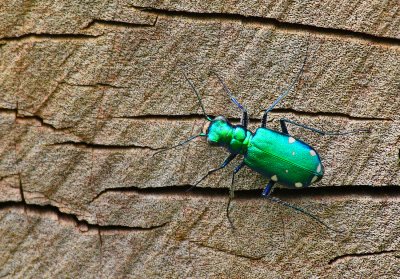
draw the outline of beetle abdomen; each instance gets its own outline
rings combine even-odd
[[[258,128],[252,137],[244,160],[247,166],[274,181],[288,187],[307,187],[312,183],[321,179],[323,175],[323,168],[318,153],[307,144],[288,135],[272,130],[265,128]]]

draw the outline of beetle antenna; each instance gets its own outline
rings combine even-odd
[[[199,133],[201,134],[192,136],[186,140],[182,142],[181,142],[178,144],[171,147],[164,148],[152,154],[154,155],[151,156],[155,156],[155,155],[166,151],[172,149],[176,148],[190,142],[191,141],[199,137],[202,137],[207,135],[204,133]]]
[[[278,198],[269,196],[265,196],[265,198],[271,201],[282,205],[287,207],[304,214],[309,217],[316,221],[328,229],[338,233],[343,233],[344,231],[345,230],[340,230],[333,228],[324,222],[316,216],[314,214],[310,213],[305,210],[290,203],[283,201]]]
[[[203,104],[199,93],[192,82],[189,79],[184,71],[182,69],[182,73],[187,82],[189,83],[192,89],[196,95],[201,108],[205,117],[208,121],[211,121],[211,118],[206,114],[205,109]]]
[[[212,71],[212,75],[213,74],[217,77],[219,81],[222,85],[224,90],[227,94],[231,100],[238,108],[242,110],[242,111],[247,113],[247,111],[236,99],[233,95],[232,93],[220,76],[214,71]]]
[[[265,115],[273,109],[283,98],[287,96],[289,92],[290,92],[300,79],[304,71],[305,66],[307,61],[308,55],[309,45],[309,41],[307,44],[306,54],[305,56],[300,70],[293,81],[290,85],[289,88],[286,89],[267,109],[263,110]]]

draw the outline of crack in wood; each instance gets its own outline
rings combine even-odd
[[[272,115],[284,115],[289,113],[300,116],[304,116],[313,118],[322,117],[345,119],[364,122],[375,121],[388,121],[392,122],[395,120],[391,118],[379,117],[355,116],[346,113],[336,112],[319,111],[315,112],[297,110],[290,108],[278,108],[271,111]],[[163,120],[167,121],[182,120],[204,120],[204,116],[200,114],[195,113],[191,114],[181,114],[171,115],[155,114],[133,115],[110,117],[100,117],[97,119],[124,119],[147,120]],[[10,108],[0,107],[0,112],[15,112],[17,118],[35,118],[43,125],[48,125],[51,129],[60,130],[47,122],[46,119],[32,112],[15,107],[16,108]],[[84,84],[71,84],[66,82],[62,82],[59,84],[64,84],[72,86],[77,86],[94,88],[107,87],[118,89],[124,89],[130,87],[118,86],[106,83]],[[259,117],[249,117],[249,120],[256,123],[261,121],[261,113]],[[228,120],[232,122],[240,122],[240,117],[227,117]],[[25,112],[32,115],[30,116],[22,116],[18,115],[19,111]],[[212,118],[217,117],[214,115],[208,114]],[[8,102],[6,102],[14,106],[16,105]]]
[[[75,141],[64,141],[62,142],[58,142],[49,144],[45,144],[45,146],[58,146],[69,145],[78,147],[89,148],[100,150],[120,150],[141,149],[145,149],[155,151],[164,149],[162,148],[154,148],[150,146],[132,144],[122,145],[108,144],[104,144],[90,143],[82,141],[77,142]]]
[[[82,87],[95,88],[107,87],[111,88],[120,89],[129,89],[130,87],[114,85],[109,83],[99,82],[92,84],[76,84],[63,81],[58,83],[60,84],[64,84],[70,86]]]
[[[353,120],[362,122],[377,121],[388,121],[392,122],[395,120],[391,118],[375,117],[353,116],[349,114],[338,112],[328,112],[320,111],[316,112],[302,111],[289,108],[278,108],[271,111],[272,116],[277,115],[285,115],[289,113],[300,116],[304,116],[312,118],[325,117]],[[125,119],[148,120],[172,120],[204,120],[204,114],[180,114],[172,115],[152,114],[125,116],[107,117],[101,119]],[[249,117],[250,121],[255,123],[261,121],[262,116],[260,113],[260,117]],[[229,121],[234,122],[239,122],[241,117],[226,117]],[[214,118],[216,117],[216,115],[208,114],[209,117]]]
[[[301,116],[315,117],[326,116],[332,118],[344,118],[349,120],[364,121],[389,121],[393,122],[395,120],[391,118],[377,117],[353,116],[347,113],[335,112],[329,112],[321,111],[313,112],[305,111],[301,111],[290,108],[279,108],[277,109],[272,110],[272,113],[282,114],[291,113]]]
[[[132,5],[131,7],[141,11],[161,16],[170,17],[177,17],[188,18],[196,20],[212,20],[239,21],[244,24],[258,24],[267,26],[269,25],[277,29],[281,29],[287,31],[309,33],[316,35],[331,36],[343,38],[354,39],[360,40],[364,42],[387,47],[396,47],[400,46],[400,39],[389,37],[385,37],[369,34],[362,32],[343,29],[322,27],[297,23],[284,22],[274,18],[269,18],[258,16],[250,16],[234,13],[201,12],[181,11],[163,9],[146,6],[140,6]]]
[[[67,130],[70,128],[58,128],[48,122],[46,122],[46,119],[45,119],[40,116],[35,114],[35,115],[28,116],[22,115],[24,116],[18,115],[16,118],[16,120],[34,120],[40,123],[40,126],[49,128],[54,131],[58,131]]]
[[[129,232],[151,231],[152,230],[161,228],[169,224],[169,221],[158,225],[154,225],[146,227],[142,226],[114,225],[104,225],[87,222],[89,221],[78,219],[77,215],[71,213],[67,213],[63,212],[57,207],[53,205],[44,205],[30,204],[25,202],[8,201],[4,202],[0,202],[0,211],[7,210],[18,210],[23,209],[25,214],[39,217],[48,216],[50,213],[56,216],[59,223],[65,222],[66,223],[73,223],[76,228],[81,232],[91,231],[97,233],[100,231],[106,234],[115,234]]]
[[[335,257],[328,262],[329,265],[335,264],[339,261],[349,258],[359,257],[357,258],[372,256],[388,254],[399,252],[399,250],[384,250],[382,251],[372,252],[354,253],[340,255]]]
[[[6,42],[0,44],[0,46],[6,45],[6,43],[8,42],[24,41],[41,40],[69,40],[67,41],[76,40],[85,40],[102,37],[102,34],[97,35],[77,33],[27,33],[22,35],[14,36],[8,36],[0,37],[0,42]],[[91,21],[85,26],[81,29],[83,30],[88,29],[94,25],[94,24],[98,24],[104,26],[131,28],[145,28],[154,27],[157,23],[158,16],[156,16],[152,23],[147,24],[145,23],[133,23],[121,21],[111,20],[105,20],[95,19]]]
[[[81,41],[81,40],[85,41],[91,39],[95,39],[101,37],[102,35],[81,34],[77,33],[65,33],[61,34],[43,33],[27,33],[19,36],[1,37],[0,36],[0,41],[11,42],[25,41],[34,40],[53,40],[70,41],[77,40]]]
[[[5,102],[16,107],[12,108],[8,108],[0,107],[0,113],[4,112],[5,113],[14,113],[15,115],[15,121],[20,120],[20,121],[29,120],[34,120],[40,123],[40,127],[41,126],[49,128],[54,131],[61,131],[70,129],[68,128],[58,128],[48,122],[46,122],[50,119],[46,119],[33,112],[19,108],[18,106],[18,102],[15,104],[13,104],[3,100],[0,100]],[[19,114],[20,111],[23,112],[27,113],[29,115],[23,115]]]
[[[94,19],[92,20],[85,26],[81,29],[88,29],[97,24],[99,25],[115,27],[134,28],[146,28],[153,27],[155,26],[157,22],[158,16],[156,16],[152,23],[133,23],[124,21],[108,20]]]
[[[91,199],[90,203],[92,203],[103,195],[107,193],[135,193],[139,195],[148,195],[167,196],[165,197],[174,196],[187,196],[215,197],[222,197],[228,195],[228,190],[219,188],[205,188],[201,187],[193,188],[192,189],[193,185],[182,185],[178,186],[168,186],[156,188],[141,188],[132,186],[132,187],[107,188],[101,191],[95,196]]]
[[[313,187],[298,189],[292,189],[278,188],[274,189],[273,196],[283,199],[297,200],[306,199],[316,199],[320,200],[339,199],[344,199],[348,200],[356,198],[367,198],[385,201],[393,200],[396,201],[400,199],[400,187],[397,185],[377,187],[366,186],[356,186],[347,185],[339,187],[332,186],[324,187]],[[141,188],[133,186],[129,187],[111,188],[107,188],[99,192],[96,196],[92,198],[91,203],[98,199],[103,195],[107,193],[133,193],[145,196],[151,195],[168,197],[173,196],[190,197],[221,198],[225,200],[229,193],[229,189],[222,188],[198,187],[192,188],[193,185],[172,186],[167,186],[156,188]],[[250,190],[235,190],[235,199],[243,200],[252,199],[263,199],[261,193],[262,189],[254,189]]]

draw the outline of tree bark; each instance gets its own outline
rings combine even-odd
[[[400,125],[400,17],[397,1],[326,1],[320,2],[288,1],[161,1],[43,1],[9,1],[0,5],[0,245],[0,277],[9,278],[341,278],[394,278],[400,275],[400,165],[399,161]],[[307,60],[302,78],[288,96],[269,114],[268,127],[279,130],[279,118],[286,118],[326,131],[370,130],[345,136],[322,136],[288,124],[290,134],[312,145],[321,156],[325,167],[325,177],[308,189],[275,189],[272,195],[307,210],[340,232],[331,231],[304,215],[261,198],[261,191],[267,180],[249,169],[244,169],[235,176],[235,196],[230,207],[231,227],[226,214],[232,171],[241,159],[234,160],[227,168],[209,176],[195,188],[187,191],[212,168],[222,163],[228,152],[208,145],[200,139],[178,148],[153,154],[201,132],[205,121],[195,95],[181,73],[186,72],[202,96],[206,112],[211,116],[224,115],[237,124],[241,112],[228,99],[212,70],[220,75],[237,98],[249,111],[251,131],[260,126],[262,112],[294,81],[306,55]]]

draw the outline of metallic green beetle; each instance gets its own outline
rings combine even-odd
[[[306,60],[305,58],[302,66],[294,81],[286,91],[282,93],[264,113],[260,127],[253,133],[247,129],[249,120],[247,111],[233,96],[230,90],[219,76],[215,74],[233,103],[242,111],[241,125],[232,125],[224,116],[218,116],[212,119],[206,114],[201,98],[195,87],[184,72],[183,75],[197,96],[199,103],[204,115],[209,122],[205,128],[206,132],[192,137],[185,141],[168,149],[182,145],[198,137],[206,137],[209,145],[227,148],[230,154],[219,167],[209,170],[193,187],[197,185],[212,173],[224,168],[238,155],[243,155],[243,161],[234,169],[232,177],[232,186],[230,190],[230,197],[227,209],[228,220],[232,223],[229,217],[229,206],[234,193],[233,186],[235,175],[242,167],[246,166],[268,178],[269,180],[262,193],[264,197],[274,202],[282,204],[305,214],[332,230],[337,231],[326,224],[314,215],[299,207],[270,196],[271,191],[277,182],[283,186],[290,188],[300,188],[307,187],[323,178],[324,168],[317,152],[309,145],[302,141],[291,136],[288,132],[286,123],[290,123],[323,135],[340,135],[352,133],[357,131],[341,132],[324,132],[287,119],[280,119],[281,131],[272,130],[266,127],[268,113],[276,106],[278,102],[286,96],[297,82],[302,74]]]
[[[254,134],[241,125],[233,125],[222,116],[219,116],[211,121],[206,134],[208,143],[228,149],[231,155],[228,157],[230,161],[237,155],[243,155],[244,160],[239,167],[246,166],[255,171],[270,179],[268,186],[263,190],[263,195],[268,195],[274,183],[278,182],[283,185],[290,188],[295,188],[307,187],[312,183],[321,179],[323,175],[323,167],[319,156],[315,150],[307,144],[289,135],[283,121],[283,132],[279,132],[262,126],[256,130]]]

